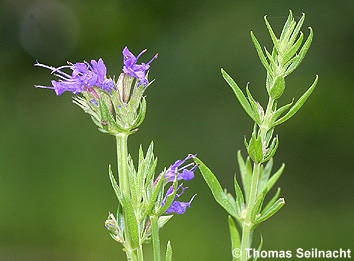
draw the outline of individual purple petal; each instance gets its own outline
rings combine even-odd
[[[179,174],[180,179],[187,180],[192,180],[194,177],[195,176],[194,173],[193,169],[189,170],[188,169],[184,169],[180,175]]]
[[[52,86],[37,86],[35,87],[43,88],[54,89],[57,95],[61,95],[64,91],[69,91],[75,94],[85,91],[91,91],[93,87],[97,87],[109,92],[116,87],[113,80],[106,77],[107,70],[105,64],[101,58],[97,61],[91,59],[91,64],[85,62],[73,63],[68,63],[69,65],[62,66],[57,68],[37,63],[34,65],[41,67],[49,69],[53,72],[51,73],[55,75],[59,78],[59,81],[54,80],[51,82]],[[62,71],[62,69],[68,69],[72,70],[71,75]]]
[[[137,57],[126,47],[123,50],[123,63],[124,61],[123,71],[124,73],[136,78],[141,82],[139,83],[145,86],[149,83],[146,76],[148,70],[149,70],[151,62],[158,57],[157,53],[146,65],[145,63],[137,64],[137,62],[141,55],[146,52],[146,49],[141,52]]]
[[[182,166],[186,161],[195,157],[195,155],[189,154],[186,158],[182,160],[178,160],[173,164],[172,164],[166,172],[165,177],[166,178],[168,182],[173,182],[177,177],[177,180],[190,180],[194,178],[194,172],[197,167],[196,163],[191,163],[182,167]]]
[[[194,195],[191,200],[188,202],[183,202],[175,200],[171,205],[165,212],[167,214],[175,213],[178,214],[184,214],[186,212],[187,208],[191,207],[191,203],[195,197]]]

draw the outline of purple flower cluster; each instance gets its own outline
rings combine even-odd
[[[189,154],[185,159],[176,161],[173,165],[170,166],[165,175],[165,179],[169,182],[173,182],[177,180],[190,180],[194,178],[194,172],[198,166],[194,163],[192,163],[182,166],[186,161],[195,157],[195,155]],[[182,202],[177,200],[184,192],[188,188],[183,186],[182,184],[178,186],[176,193],[175,199],[168,209],[164,212],[168,214],[172,213],[181,214],[185,213],[188,207],[190,207],[195,195],[187,202]],[[164,205],[168,196],[172,195],[174,192],[174,188],[172,184],[167,191],[165,196]]]
[[[123,71],[124,73],[136,78],[141,82],[139,83],[145,86],[149,84],[147,77],[147,71],[149,70],[151,62],[157,58],[158,54],[155,55],[149,62],[145,64],[146,63],[137,64],[138,60],[141,56],[143,54],[148,50],[146,49],[140,52],[140,54],[136,57],[126,46],[123,50],[123,58],[124,62]]]
[[[34,65],[37,66],[49,69],[53,74],[60,79],[51,81],[52,86],[46,86],[36,85],[36,87],[43,88],[54,89],[57,95],[62,95],[66,90],[75,94],[85,91],[93,92],[95,94],[93,87],[97,87],[105,91],[110,92],[111,90],[116,88],[114,81],[106,76],[107,70],[103,60],[101,58],[97,61],[92,59],[90,63],[87,62],[69,63],[68,64],[57,68],[38,63],[38,62]],[[136,58],[126,46],[123,50],[124,63],[123,72],[139,80],[139,84],[143,84],[145,86],[149,84],[147,77],[147,71],[149,70],[151,62],[158,57],[157,53],[148,63],[137,64],[138,60],[142,54],[146,52],[145,48]],[[71,70],[71,73],[64,72],[63,69]]]
[[[51,82],[52,86],[42,86],[36,85],[36,87],[43,88],[54,89],[57,95],[61,95],[64,91],[69,91],[75,94],[80,93],[84,91],[93,91],[92,87],[97,87],[108,92],[115,88],[114,81],[106,76],[107,70],[105,64],[101,58],[97,61],[93,60],[92,59],[90,63],[86,62],[74,63],[76,64],[69,63],[65,66],[62,66],[57,68],[38,63],[38,62],[34,65],[41,67],[46,68],[51,70],[53,74],[59,78],[59,81],[53,80]],[[70,75],[61,69],[68,69],[72,71]]]

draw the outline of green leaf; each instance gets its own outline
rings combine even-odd
[[[272,28],[267,19],[267,16],[264,16],[264,19],[269,32],[275,48],[279,51],[279,42]]]
[[[259,124],[261,124],[261,120],[262,114],[261,116],[258,110],[258,106],[260,106],[259,103],[256,102],[253,97],[250,91],[249,90],[248,85],[247,83],[246,91],[248,99],[251,105],[253,111],[253,115],[254,115],[256,119],[256,123]]]
[[[280,40],[281,41],[283,40],[286,33],[288,31],[291,24],[293,20],[293,17],[292,12],[293,11],[289,10],[289,15],[287,19],[286,23],[285,23],[281,33]]]
[[[240,247],[240,236],[235,223],[232,217],[230,216],[228,216],[228,220],[230,233],[231,241],[231,251],[233,252],[234,249],[239,249]],[[235,258],[233,255],[233,261],[238,261],[239,259],[240,258]]]
[[[141,101],[138,114],[133,124],[135,128],[141,125],[141,124],[144,120],[146,115],[146,100],[144,96]]]
[[[266,156],[265,155],[264,161],[266,161],[272,158],[275,154],[279,144],[278,136],[276,136],[273,140],[270,146],[269,151]]]
[[[282,189],[278,188],[275,194],[272,198],[267,204],[262,211],[262,214],[264,214],[278,199],[280,195],[281,190]]]
[[[104,122],[101,122],[102,128],[112,134],[117,134],[120,132],[124,132],[125,130],[119,127],[114,118],[106,102],[111,102],[109,101],[105,101],[103,98],[99,100],[100,114],[101,112],[102,121]]]
[[[266,191],[269,192],[280,177],[282,174],[284,170],[285,166],[284,162],[282,165],[276,173],[272,175],[272,176],[269,180],[267,184],[267,188]]]
[[[285,205],[285,201],[284,198],[280,198],[266,211],[255,221],[258,223],[260,223],[268,219],[275,214]]]
[[[221,70],[223,77],[229,85],[233,90],[235,94],[241,105],[249,116],[255,121],[257,121],[257,117],[255,116],[251,106],[247,100],[247,99],[240,88],[238,86],[234,80],[222,69]]]
[[[259,254],[261,250],[263,245],[263,238],[261,235],[260,243],[257,250],[258,252]],[[257,255],[254,259],[254,261],[257,261],[258,257]]]
[[[270,159],[266,165],[264,169],[261,173],[261,175],[259,183],[259,187],[258,191],[259,193],[263,191],[265,189],[269,179],[273,165],[273,159]]]
[[[203,177],[210,189],[215,199],[229,214],[238,219],[239,219],[239,216],[237,215],[236,208],[230,201],[227,195],[223,190],[219,182],[215,176],[212,172],[200,159],[194,157],[194,161],[199,165],[199,169]]]
[[[296,42],[289,50],[284,56],[283,59],[283,64],[286,64],[296,53],[300,47],[302,43],[303,39],[303,34],[301,31],[300,36]]]
[[[236,197],[236,203],[238,207],[238,212],[240,216],[244,206],[244,198],[243,193],[240,187],[238,182],[237,181],[236,174],[234,177],[234,186]]]
[[[295,20],[292,20],[289,27],[288,28],[284,35],[282,39],[282,42],[286,45],[284,46],[288,46],[289,42],[289,39],[294,29],[296,24]]]
[[[257,216],[261,211],[262,206],[267,193],[267,191],[265,190],[260,193],[259,193],[257,197],[254,205],[251,210],[251,218],[252,220],[256,220]]]
[[[122,202],[122,193],[115,179],[111,169],[111,165],[109,165],[109,177],[113,188],[118,200],[119,200],[121,204]]]
[[[168,241],[166,251],[166,256],[165,261],[172,261],[172,257],[173,253],[170,241]]]
[[[129,198],[124,196],[123,195],[123,200],[122,202],[123,208],[125,215],[125,225],[127,226],[127,230],[129,234],[129,238],[131,239],[132,247],[133,248],[135,248],[139,246],[139,230],[138,225],[133,206]]]
[[[269,91],[269,95],[274,99],[278,99],[283,93],[285,89],[285,81],[284,77],[280,76],[279,76],[275,78],[273,85],[270,89]]]
[[[298,22],[291,37],[289,41],[291,45],[293,43],[294,43],[296,39],[298,34],[300,31],[303,24],[305,18],[305,14],[303,12],[302,16]]]
[[[173,216],[174,215],[169,215],[167,216],[162,216],[158,218],[158,227],[161,229]]]
[[[251,30],[250,34],[255,47],[259,57],[263,65],[268,72],[272,73],[271,67],[270,67],[266,58],[259,43],[257,39]]]
[[[252,165],[251,167],[250,162],[248,158],[246,162],[250,164],[246,164],[245,163],[241,155],[241,151],[238,151],[237,156],[237,158],[239,166],[242,182],[245,193],[245,196],[246,200],[248,199],[250,190],[251,180],[252,170]]]
[[[258,163],[262,161],[263,157],[262,140],[260,136],[257,136],[254,132],[249,142],[248,151],[249,156],[253,159],[252,160]]]
[[[281,107],[276,111],[274,113],[272,117],[272,121],[274,121],[278,119],[282,114],[292,106],[293,102],[292,100],[292,102]]]
[[[277,66],[277,65],[274,58],[273,57],[268,51],[265,46],[264,49],[269,61],[270,61],[272,67],[272,71],[276,70]]]
[[[318,76],[316,76],[315,80],[311,86],[299,99],[291,108],[286,115],[285,115],[274,123],[273,126],[279,125],[280,124],[291,118],[303,105],[311,94],[315,88],[318,81]]]
[[[285,74],[285,76],[289,75],[290,74],[299,66],[306,54],[308,50],[309,49],[313,39],[313,31],[311,27],[309,27],[310,33],[310,34],[300,51],[298,55],[295,57],[297,57],[294,61],[288,68]]]

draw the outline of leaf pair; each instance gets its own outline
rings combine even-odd
[[[304,104],[308,98],[312,93],[316,86],[318,81],[318,76],[316,76],[315,80],[308,90],[300,97],[296,103],[292,107],[292,103],[286,105],[280,108],[273,113],[272,122],[272,127],[276,126],[286,121],[296,114],[299,110]],[[245,96],[242,91],[233,79],[221,68],[222,75],[234,92],[237,98],[241,105],[249,116],[259,125],[261,124],[261,119],[262,113],[256,111],[255,106],[259,108],[258,103],[256,103],[252,97],[253,96],[249,96],[252,102],[249,102]],[[285,111],[291,108],[282,118],[278,119]],[[250,95],[249,91],[248,92]]]

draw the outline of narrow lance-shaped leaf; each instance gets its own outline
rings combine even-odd
[[[275,214],[285,205],[285,201],[284,198],[280,198],[266,211],[255,221],[258,223],[262,222],[268,219]]]
[[[146,101],[145,97],[143,97],[141,103],[140,102],[139,112],[134,122],[134,127],[136,127],[140,126],[143,121],[144,121],[146,114]]]
[[[263,192],[259,193],[254,204],[253,208],[251,210],[251,218],[252,220],[256,220],[257,216],[261,211],[262,206],[267,192],[265,189]]]
[[[278,119],[282,114],[292,106],[293,102],[292,100],[292,102],[281,107],[276,111],[274,113],[272,119],[274,121]]]
[[[111,165],[109,165],[109,176],[112,186],[117,197],[120,202],[121,204],[122,202],[122,194],[120,189],[115,179],[111,169]]]
[[[262,250],[263,244],[263,238],[261,234],[260,243],[257,250],[258,252],[259,254],[261,250]],[[257,261],[258,257],[257,255],[254,259],[254,261]]]
[[[166,256],[165,261],[172,261],[172,257],[173,253],[170,241],[168,241],[166,251]]]
[[[262,214],[264,214],[278,199],[280,195],[281,190],[280,187],[277,190],[277,191],[270,201],[267,204],[262,211]]]
[[[298,22],[294,30],[294,31],[291,36],[290,41],[289,39],[290,44],[294,43],[298,34],[300,31],[303,24],[305,18],[305,14],[303,12],[302,16]]]
[[[288,112],[287,114],[286,114],[281,118],[275,122],[273,126],[279,125],[280,124],[291,118],[303,105],[311,94],[315,88],[318,81],[318,76],[316,76],[315,80],[309,89],[305,92]]]
[[[272,175],[272,176],[269,180],[268,182],[266,191],[269,192],[280,177],[282,174],[284,170],[285,166],[284,162],[282,165],[276,173]]]
[[[300,47],[302,43],[303,39],[303,34],[301,31],[300,36],[296,42],[295,43],[284,56],[283,60],[283,64],[286,64],[296,53]]]
[[[285,23],[281,33],[280,40],[281,41],[284,37],[290,26],[293,20],[293,17],[292,12],[293,11],[289,10],[289,15],[287,19],[286,23]]]
[[[215,199],[228,213],[236,218],[240,217],[237,215],[235,206],[232,205],[226,194],[223,190],[219,182],[215,176],[211,171],[200,159],[194,157],[194,161],[199,165],[199,169],[203,177],[210,189]]]
[[[251,106],[247,100],[247,99],[240,88],[239,87],[233,79],[222,69],[221,70],[223,77],[229,85],[233,90],[235,94],[241,105],[249,116],[255,121],[257,122],[257,117],[255,116]]]
[[[159,178],[159,179],[154,189],[151,197],[144,213],[142,217],[143,218],[144,218],[149,215],[153,208],[157,199],[159,194],[160,194],[162,187],[164,183],[164,179],[165,171]]]
[[[238,212],[240,216],[242,211],[243,210],[244,204],[244,198],[243,193],[237,181],[236,174],[234,177],[234,186],[236,197],[236,203],[238,208]]]
[[[125,196],[123,196],[123,206],[125,214],[125,223],[128,228],[127,231],[129,231],[129,236],[131,240],[132,245],[133,249],[139,246],[139,230],[136,216],[135,215],[134,209],[131,202],[129,198]]]
[[[279,42],[270,24],[267,19],[267,16],[264,16],[264,19],[269,32],[275,48],[279,51]]]
[[[242,180],[243,187],[245,192],[245,196],[246,200],[248,199],[250,190],[251,178],[252,168],[249,172],[247,165],[244,161],[241,154],[241,151],[238,151],[237,156],[240,172]]]
[[[268,58],[268,59],[270,62],[272,66],[272,68],[274,71],[277,67],[277,65],[274,58],[273,57],[268,51],[265,46],[264,49],[264,50]]]
[[[250,34],[255,47],[259,57],[262,63],[265,68],[269,73],[273,74],[273,73],[263,52],[261,46],[252,31],[251,30]]]
[[[247,83],[246,90],[247,96],[253,110],[253,115],[255,116],[257,124],[258,123],[262,122],[261,121],[261,116],[258,111],[258,106],[259,106],[257,102],[254,99],[250,91],[249,90],[248,85]]]
[[[228,216],[228,220],[230,233],[231,241],[231,248],[232,254],[234,250],[235,249],[239,249],[240,247],[240,236],[235,223],[232,217],[230,216]],[[238,258],[237,258],[233,255],[233,261],[237,261],[240,259]]]
[[[263,171],[262,173],[261,171],[261,176],[260,178],[258,191],[259,193],[263,191],[267,184],[269,177],[270,176],[273,165],[273,159],[270,159],[266,165]]]
[[[299,66],[306,54],[308,50],[309,49],[313,39],[313,31],[311,27],[309,27],[310,33],[309,37],[307,39],[304,44],[299,53],[296,57],[297,57],[294,61],[289,67],[286,72],[285,75],[286,76],[290,74]]]
[[[296,24],[295,20],[294,20],[292,21],[291,21],[290,25],[283,37],[282,40],[284,42],[288,44],[289,40],[290,37],[292,33],[295,28]]]

